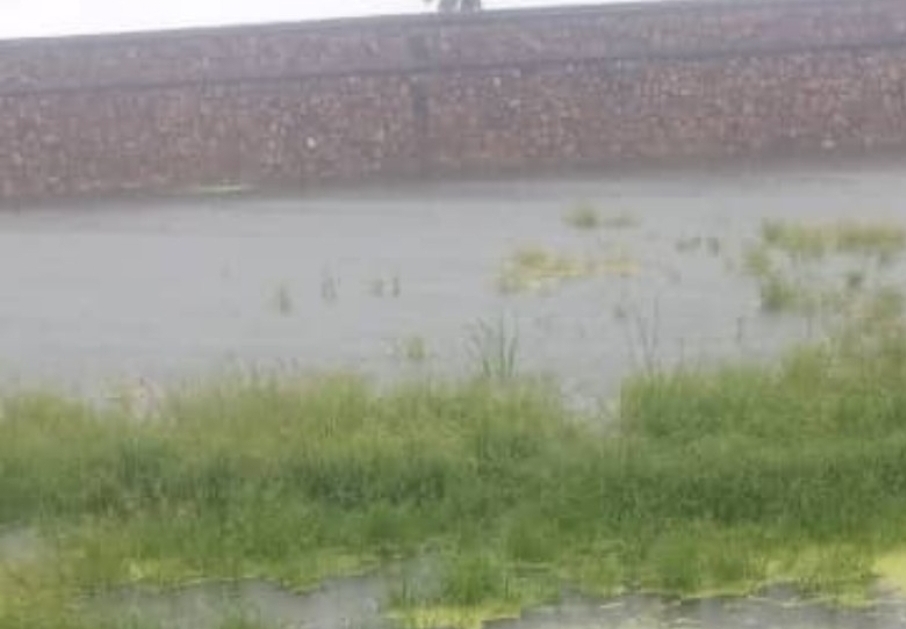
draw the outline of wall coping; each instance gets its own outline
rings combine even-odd
[[[366,26],[372,29],[393,30],[403,26],[463,26],[482,27],[489,22],[548,22],[552,20],[571,20],[584,15],[607,17],[619,17],[651,13],[662,15],[693,12],[718,8],[738,12],[754,9],[783,7],[796,8],[853,7],[853,0],[658,0],[648,1],[630,0],[611,4],[579,4],[544,7],[494,9],[471,14],[439,13],[425,13],[329,18],[300,21],[286,21],[177,28],[105,33],[13,38],[0,38],[0,50],[21,47],[43,46],[50,43],[83,46],[134,43],[150,43],[168,39],[190,39],[205,36],[265,35],[270,34],[320,32]],[[896,6],[901,4],[901,0],[860,0],[861,5]]]

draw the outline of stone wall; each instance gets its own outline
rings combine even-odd
[[[757,155],[906,148],[906,3],[901,0],[677,0],[668,3],[442,17],[432,16],[98,37],[0,42],[0,200],[12,200],[132,191],[169,191],[198,186],[239,185],[268,188],[385,178],[514,172]]]

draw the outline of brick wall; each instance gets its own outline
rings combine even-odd
[[[413,176],[540,171],[573,167],[604,168],[617,164],[817,152],[906,148],[906,2],[899,0],[680,0],[662,4],[364,20],[115,36],[0,42],[0,201],[133,191],[168,191],[197,186],[240,184],[266,188]]]

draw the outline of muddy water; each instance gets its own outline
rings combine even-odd
[[[289,198],[206,198],[29,209],[0,215],[0,383],[47,384],[91,390],[142,377],[158,382],[189,378],[243,365],[349,368],[391,378],[414,368],[405,348],[415,339],[427,355],[417,368],[456,373],[469,366],[464,344],[471,323],[502,319],[518,334],[521,366],[556,374],[577,391],[604,392],[647,359],[666,363],[770,352],[805,332],[802,323],[761,316],[754,286],[728,267],[765,217],[900,217],[906,185],[906,165],[857,169],[834,167],[628,177],[598,180],[549,180],[444,184]],[[495,284],[503,262],[521,247],[534,246],[580,255],[619,250],[637,262],[638,274],[632,277],[601,276],[537,294],[502,295]],[[627,229],[576,230],[564,224],[564,215],[578,202],[593,203],[603,215],[629,214],[639,224]],[[680,241],[708,237],[720,243],[720,251],[678,251]]]

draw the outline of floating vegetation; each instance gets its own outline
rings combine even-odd
[[[853,307],[869,293],[868,285],[877,283],[881,270],[906,248],[906,228],[895,224],[862,222],[845,220],[807,225],[776,220],[766,220],[762,224],[760,241],[745,251],[742,267],[746,274],[756,279],[764,312],[833,316]],[[836,276],[828,270],[841,265],[844,269]],[[873,259],[876,263],[873,270],[870,264]]]
[[[830,254],[851,254],[876,257],[886,259],[903,251],[906,247],[906,227],[892,223],[873,223],[847,220],[811,225],[775,220],[765,220],[762,224],[762,240],[765,245],[794,257],[805,259],[818,259]]]
[[[504,264],[498,279],[498,288],[505,293],[532,292],[548,288],[571,281],[591,278],[598,276],[609,276],[628,277],[636,275],[640,270],[639,264],[624,252],[610,257],[598,258],[593,256],[579,257],[566,253],[555,252],[539,247],[524,247],[516,251]]]

